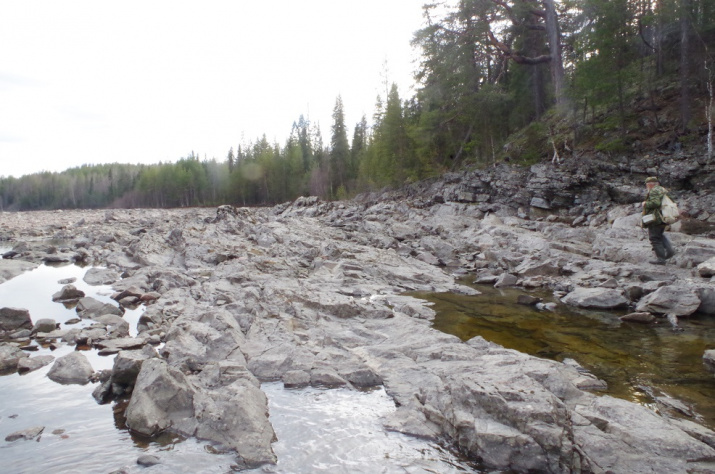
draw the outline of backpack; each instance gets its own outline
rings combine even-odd
[[[680,213],[678,208],[675,202],[670,199],[666,193],[662,199],[660,211],[663,223],[670,225],[674,223],[679,219]]]

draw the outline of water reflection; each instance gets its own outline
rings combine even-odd
[[[571,357],[609,383],[609,394],[645,404],[654,404],[654,397],[673,397],[693,408],[696,420],[715,428],[715,405],[711,401],[715,394],[715,377],[704,369],[702,357],[705,350],[715,348],[715,316],[697,315],[680,319],[681,332],[674,332],[665,318],[652,325],[620,322],[618,313],[580,310],[560,304],[555,312],[540,311],[533,307],[516,304],[517,298],[523,291],[513,289],[501,290],[479,286],[482,295],[470,296],[450,294],[417,294],[433,303],[437,314],[434,324],[435,328],[467,340],[478,335],[503,346],[541,357],[560,360]],[[551,299],[550,294],[536,295]]]
[[[43,472],[108,472],[119,470],[129,473],[147,472],[145,468],[136,465],[136,458],[143,454],[154,454],[161,459],[162,464],[153,468],[150,472],[193,473],[230,472],[235,456],[213,454],[206,443],[195,440],[184,440],[174,436],[146,442],[134,438],[123,424],[123,407],[117,404],[99,405],[91,395],[97,384],[77,385],[60,385],[45,377],[52,364],[23,375],[16,374],[0,376],[0,457],[3,463],[2,471],[18,473]],[[72,265],[42,266],[0,284],[0,307],[28,308],[33,321],[43,318],[55,319],[63,329],[92,324],[90,320],[84,320],[76,325],[65,325],[77,316],[75,309],[52,301],[52,296],[65,285],[58,281],[74,278],[73,285],[95,299],[116,305],[110,296],[113,292],[109,286],[90,286],[82,280],[88,269]],[[45,426],[44,430],[38,441],[3,441],[8,434],[35,426]],[[99,356],[96,350],[84,350],[85,354],[95,370],[111,369],[115,356]],[[57,358],[75,350],[74,346],[62,344],[52,351],[48,346],[43,346],[29,356],[50,354]],[[130,324],[130,333],[136,336],[136,323],[144,308],[125,311],[124,317]]]
[[[465,460],[434,443],[393,432],[386,432],[382,426],[382,419],[395,411],[394,401],[381,389],[365,392],[343,389],[327,389],[309,388],[298,390],[284,389],[281,383],[269,383],[262,386],[269,399],[270,418],[279,440],[272,446],[279,460],[277,466],[268,466],[252,471],[256,473],[335,473],[340,472],[373,473],[437,472],[446,473],[479,472]]]
[[[25,375],[14,374],[0,377],[0,457],[5,471],[15,473],[46,472],[205,473],[231,473],[236,460],[234,454],[221,454],[209,443],[168,434],[151,440],[132,436],[126,428],[124,414],[126,402],[98,405],[91,394],[97,384],[77,385],[60,385],[47,378],[50,365]],[[400,473],[411,472],[479,472],[466,461],[436,444],[383,430],[381,418],[395,410],[395,405],[383,389],[366,392],[315,389],[285,390],[280,383],[262,385],[269,399],[270,419],[279,439],[273,446],[280,462],[275,466],[266,466],[253,472],[271,473],[364,472]],[[63,327],[78,315],[74,309],[52,301],[52,295],[62,288],[61,279],[76,278],[74,285],[88,296],[116,305],[110,297],[112,290],[107,286],[89,286],[82,280],[87,269],[73,265],[53,266],[43,265],[0,285],[0,305],[29,309],[33,321],[52,317]],[[35,426],[45,426],[39,441],[3,441],[8,434]],[[99,356],[96,350],[84,350],[95,370],[112,368],[114,356]],[[75,346],[61,345],[54,350],[44,346],[30,355],[50,354],[59,357],[75,350]],[[161,464],[147,468],[136,465],[136,459],[144,453],[160,457]],[[133,335],[143,307],[125,312]],[[91,324],[90,320],[78,324]]]
[[[66,281],[72,281],[72,285],[86,294],[102,302],[117,305],[110,297],[114,292],[110,286],[104,285],[93,286],[83,282],[83,277],[89,269],[71,264],[64,265],[41,265],[34,269],[24,273],[0,285],[0,306],[22,308],[29,310],[33,322],[43,318],[53,319],[61,325],[61,329],[70,329],[67,323],[78,318],[74,304],[63,304],[52,301],[52,295],[61,290]],[[134,309],[126,309],[123,318],[130,324],[130,335],[136,336],[136,324],[144,309],[142,306]],[[85,320],[72,327],[80,327],[93,324],[91,320]]]

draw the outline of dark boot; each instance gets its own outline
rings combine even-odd
[[[672,246],[672,245],[669,239],[664,235],[663,238],[663,247],[665,251],[665,258],[666,260],[672,258],[675,254],[676,253]]]

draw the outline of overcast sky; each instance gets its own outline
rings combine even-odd
[[[108,1],[86,0],[48,1],[0,0],[0,176],[18,176],[41,171],[59,171],[84,164],[111,163],[151,163],[174,161],[195,151],[202,158],[224,160],[229,150],[264,135],[283,146],[293,124],[302,114],[321,126],[324,142],[329,143],[333,108],[338,95],[342,96],[350,139],[354,125],[365,115],[370,123],[378,93],[385,97],[383,71],[387,62],[389,82],[397,82],[402,99],[412,96],[416,54],[410,45],[412,33],[422,26],[422,0],[294,0]]]

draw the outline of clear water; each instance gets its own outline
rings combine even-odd
[[[262,385],[269,400],[270,415],[278,440],[273,446],[279,460],[277,466],[268,466],[252,471],[256,473],[405,473],[412,472],[417,473],[432,472],[439,473],[478,472],[473,466],[453,453],[436,444],[383,429],[381,419],[395,411],[395,404],[383,389],[361,392],[345,389],[326,389],[310,388],[298,390],[286,390],[279,382]]]
[[[104,473],[120,470],[129,473],[231,473],[235,460],[233,454],[220,454],[207,442],[168,435],[154,441],[133,437],[125,427],[120,404],[98,405],[91,395],[96,385],[59,385],[46,378],[49,366],[25,375],[13,374],[0,377],[0,472],[24,473],[57,472],[91,472]],[[370,472],[394,473],[451,472],[478,472],[472,465],[436,444],[383,430],[381,418],[395,410],[394,404],[383,390],[360,392],[341,389],[325,390],[310,388],[302,390],[285,390],[279,382],[262,385],[269,401],[270,418],[279,439],[273,446],[280,463],[254,470],[259,473]],[[88,269],[73,265],[43,266],[0,284],[0,306],[27,308],[33,319],[54,318],[65,329],[67,321],[76,317],[76,310],[51,301],[52,295],[61,289],[60,279],[76,278],[75,286],[96,299],[114,304],[109,286],[89,286],[81,280]],[[4,441],[6,435],[35,426],[45,426],[44,432],[37,441]],[[85,353],[95,370],[112,368],[114,356],[99,356],[94,349]],[[146,468],[136,464],[137,457],[149,453],[160,458],[161,464]],[[51,354],[58,358],[76,348],[63,346],[53,351],[44,347],[29,355]],[[125,313],[134,334],[142,308]]]
[[[684,404],[691,415],[686,416],[711,428],[715,428],[715,376],[704,369],[702,357],[706,350],[715,348],[715,316],[699,314],[679,320],[680,331],[674,331],[667,319],[661,319],[655,324],[624,323],[617,318],[624,313],[579,310],[562,304],[553,312],[538,310],[534,307],[516,304],[517,298],[523,291],[512,289],[497,290],[491,287],[477,286],[482,295],[472,296],[449,294],[423,294],[417,295],[434,303],[437,316],[433,324],[436,329],[455,335],[465,341],[478,335],[503,346],[536,356],[562,361],[567,358],[574,359],[609,384],[607,393],[661,410],[666,410],[674,416],[685,416],[682,411],[668,409],[658,401],[673,399]],[[549,294],[541,294],[545,299],[552,300]]]

